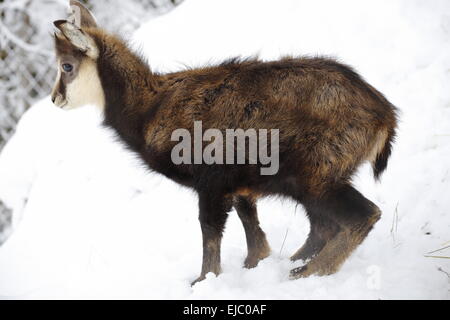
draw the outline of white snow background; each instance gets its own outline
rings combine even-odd
[[[149,60],[153,69],[162,72],[220,61],[231,56],[258,54],[264,60],[276,59],[286,54],[331,55],[352,66],[401,110],[401,123],[393,154],[380,184],[374,182],[369,166],[363,166],[355,178],[356,187],[383,210],[383,216],[365,241],[346,262],[339,273],[326,277],[312,277],[294,281],[288,280],[289,270],[300,264],[290,262],[289,257],[301,246],[309,231],[309,224],[300,205],[296,210],[293,202],[266,199],[259,202],[259,216],[272,248],[272,255],[250,271],[242,267],[246,252],[244,231],[235,212],[230,213],[222,248],[223,273],[217,277],[210,274],[206,280],[190,288],[190,282],[199,275],[201,264],[201,237],[195,194],[156,174],[150,174],[139,161],[116,141],[112,133],[101,127],[99,114],[91,107],[68,112],[60,111],[47,99],[32,107],[22,118],[14,136],[0,155],[0,198],[14,210],[14,233],[0,249],[0,299],[63,298],[220,299],[450,299],[450,259],[426,257],[427,253],[449,246],[450,237],[450,0],[345,1],[187,0],[171,12],[148,22],[135,35],[133,42]],[[450,249],[445,249],[427,255],[449,257]]]

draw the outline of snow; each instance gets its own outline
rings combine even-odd
[[[100,116],[91,106],[66,113],[55,108],[47,98],[30,109],[22,118],[16,133],[0,155],[0,199],[14,210],[14,233],[0,249],[0,299],[61,298],[222,299],[450,299],[450,259],[426,257],[427,253],[449,245],[450,237],[450,89],[450,3],[444,0],[426,1],[413,0],[357,1],[335,1],[187,0],[170,13],[150,21],[136,32],[133,42],[148,58],[153,70],[176,71],[187,65],[200,65],[215,62],[234,55],[258,55],[263,59],[274,59],[287,54],[332,55],[353,66],[373,85],[385,94],[402,111],[399,135],[387,170],[380,183],[374,183],[369,166],[363,166],[355,179],[356,188],[380,206],[384,214],[366,240],[335,275],[288,281],[288,271],[299,264],[290,262],[289,258],[306,238],[309,228],[303,209],[288,200],[264,199],[258,203],[260,220],[272,249],[272,255],[250,271],[241,267],[246,254],[245,236],[236,213],[230,214],[222,245],[223,273],[217,277],[210,274],[206,280],[190,287],[189,283],[199,275],[201,260],[201,235],[197,215],[197,200],[194,193],[156,174],[149,173],[136,157],[119,144],[112,133],[100,126]],[[446,249],[428,255],[449,257],[450,250]]]

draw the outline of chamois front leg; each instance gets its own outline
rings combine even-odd
[[[248,253],[244,263],[245,268],[252,268],[256,267],[260,260],[264,259],[270,255],[270,247],[266,239],[265,233],[261,229],[258,218],[255,200],[248,197],[236,196],[233,204],[244,227],[247,243],[247,249]]]
[[[198,282],[204,280],[207,273],[212,272],[217,275],[221,272],[220,259],[220,255],[221,243],[223,232],[228,215],[228,212],[231,207],[223,196],[216,196],[209,193],[199,194],[199,219],[201,227],[203,242],[203,257],[201,273],[200,276],[190,285],[193,285]]]

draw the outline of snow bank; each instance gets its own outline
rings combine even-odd
[[[236,214],[231,212],[223,242],[223,273],[218,277],[211,276],[192,288],[188,284],[199,274],[201,258],[201,235],[197,218],[196,197],[192,192],[146,170],[139,161],[116,142],[113,134],[99,126],[99,115],[90,107],[70,112],[59,111],[47,99],[34,106],[22,119],[15,135],[0,155],[0,198],[14,210],[15,232],[0,250],[0,298],[88,298],[229,299],[347,299],[351,298],[374,299],[449,299],[449,259],[424,257],[425,253],[447,246],[450,240],[450,167],[450,3],[444,0],[429,2],[414,0],[392,1],[288,1],[186,0],[177,9],[146,24],[137,32],[133,42],[148,57],[153,69],[160,71],[175,71],[186,65],[210,63],[235,55],[259,55],[264,59],[273,59],[286,54],[332,54],[354,67],[401,109],[401,126],[395,150],[381,184],[374,184],[368,167],[363,167],[355,179],[357,188],[382,208],[384,215],[366,240],[336,275],[288,281],[288,271],[299,264],[290,262],[288,258],[305,240],[309,227],[302,210],[289,201],[264,200],[259,203],[260,219],[273,250],[273,254],[252,271],[241,268],[246,252],[244,233]],[[433,256],[449,256],[449,249],[429,254]]]

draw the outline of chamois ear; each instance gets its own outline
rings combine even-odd
[[[93,59],[97,59],[99,54],[98,48],[93,38],[84,32],[80,28],[69,22],[65,20],[58,20],[53,23],[61,32],[64,37],[76,48],[89,57]]]
[[[83,4],[78,1],[74,0],[70,0],[71,15],[70,16],[68,20],[77,26],[81,28],[94,28],[98,27],[96,20],[94,16],[89,9],[86,8]]]

